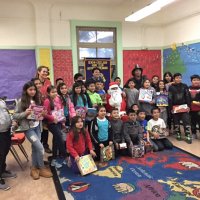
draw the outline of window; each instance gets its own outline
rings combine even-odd
[[[83,74],[84,72],[84,59],[85,57],[98,58],[111,58],[111,62],[112,76],[116,76],[117,71],[116,66],[116,59],[117,61],[116,54],[117,56],[116,47],[116,29],[114,28],[110,28],[90,27],[78,27],[76,28],[77,34],[77,46],[78,58],[79,72]]]

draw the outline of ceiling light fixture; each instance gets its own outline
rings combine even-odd
[[[158,12],[162,8],[167,5],[177,0],[157,0],[155,1],[149,5],[148,5],[134,13],[129,16],[125,18],[125,21],[131,21],[135,22],[140,20],[150,15],[156,13],[154,12]]]

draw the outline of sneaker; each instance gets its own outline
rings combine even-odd
[[[48,147],[46,147],[45,150],[46,153],[51,154],[52,152],[52,150]]]
[[[10,189],[10,185],[9,187],[5,182],[4,179],[0,178],[0,189],[6,191]]]
[[[2,177],[3,179],[8,178],[16,178],[17,177],[16,173],[11,172],[11,171],[6,170],[2,173]]]
[[[39,175],[42,177],[47,178],[51,178],[53,175],[51,172],[49,168],[43,167],[45,168],[40,168],[39,171]]]
[[[39,173],[39,169],[38,169],[34,167],[32,167],[31,170],[30,174],[33,179],[34,180],[38,180],[40,178]]]
[[[51,166],[52,166],[58,169],[62,167],[62,164],[59,164],[54,158],[51,162]]]

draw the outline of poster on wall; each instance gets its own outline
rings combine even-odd
[[[84,65],[85,75],[86,80],[90,80],[88,79],[92,78],[92,69],[97,67],[98,68],[100,69],[102,73],[103,79],[105,79],[105,89],[107,89],[109,88],[109,84],[111,79],[111,63],[110,58],[85,58],[84,61],[85,67]]]

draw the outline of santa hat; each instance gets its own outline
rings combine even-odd
[[[116,82],[112,82],[110,83],[109,84],[109,89],[116,88],[117,87],[118,88],[119,87],[117,83]]]

